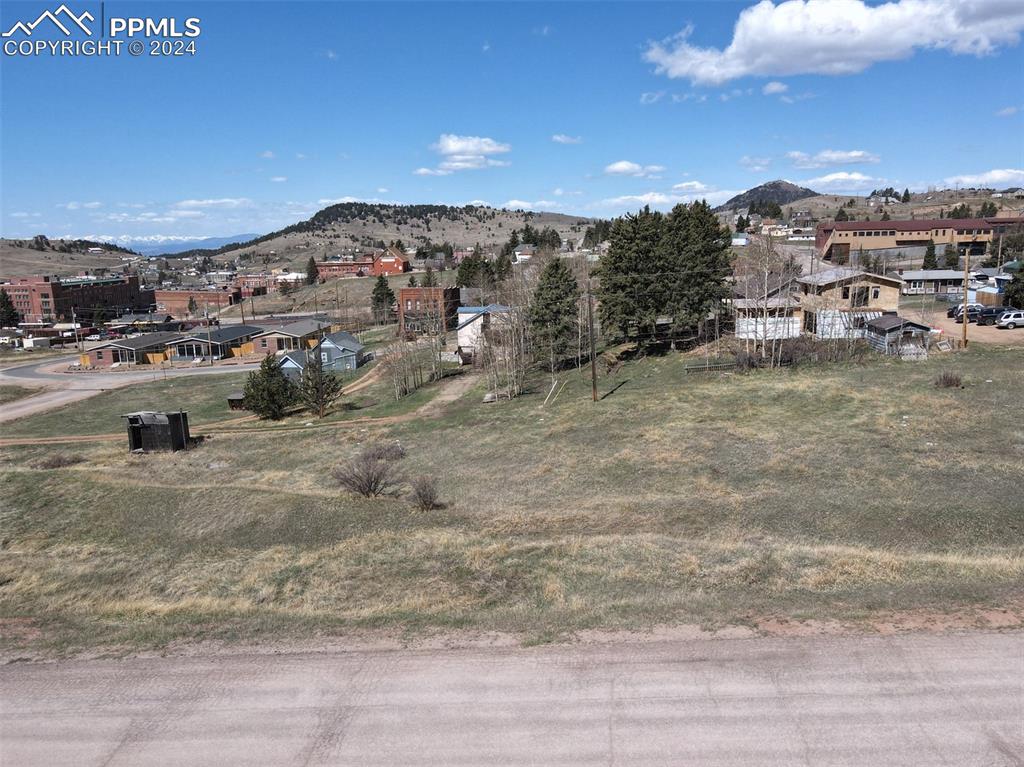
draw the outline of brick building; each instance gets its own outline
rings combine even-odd
[[[241,296],[237,289],[222,286],[212,289],[158,289],[153,292],[153,302],[157,311],[163,314],[169,314],[175,317],[186,317],[190,315],[189,308],[190,299],[195,302],[195,316],[201,316],[208,310],[212,314],[237,302]]]
[[[456,287],[403,287],[399,289],[398,306],[399,330],[401,334],[410,333],[437,332],[443,326],[443,330],[451,330],[457,326],[460,301],[460,290]]]
[[[65,278],[46,275],[40,276],[14,277],[0,285],[0,289],[8,293],[24,322],[33,323],[57,321],[71,321],[73,316],[91,315],[98,311],[106,318],[112,318],[129,311],[150,310],[153,302],[153,291],[140,289],[137,275],[109,277],[85,277]]]
[[[966,252],[972,255],[984,253],[987,243],[996,237],[1024,225],[1024,217],[1005,217],[999,218],[955,219],[927,219],[909,220],[828,222],[817,224],[815,243],[820,257],[837,263],[849,261],[852,254],[862,249],[866,251],[919,247],[924,247],[933,241],[941,255],[945,245],[953,245],[962,253]]]

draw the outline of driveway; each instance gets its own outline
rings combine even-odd
[[[29,415],[54,409],[95,395],[103,391],[180,376],[205,375],[216,375],[257,369],[258,364],[217,365],[210,367],[140,370],[117,372],[88,372],[74,373],[64,372],[69,364],[78,359],[78,355],[70,355],[16,366],[0,370],[0,383],[37,387],[42,389],[41,393],[6,404],[0,411],[0,422],[10,421]]]
[[[246,654],[9,664],[0,670],[2,763],[21,766],[110,765],[678,765],[1024,765],[1024,634],[973,633],[967,634],[726,640],[679,640],[516,648]]]

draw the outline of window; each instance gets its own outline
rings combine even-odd
[[[865,307],[868,303],[868,287],[858,287],[854,289],[852,301],[852,307]]]
[[[878,287],[874,287],[873,289],[872,287],[871,295],[872,299],[878,299],[880,296],[880,288]]]
[[[842,290],[842,298],[847,301],[850,297],[850,288],[845,286]]]
[[[104,359],[104,352],[102,351],[96,351],[96,360],[100,360]]]

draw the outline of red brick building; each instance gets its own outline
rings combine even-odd
[[[451,330],[457,326],[458,308],[460,304],[460,290],[456,287],[403,287],[399,289],[398,306],[399,330],[401,334],[409,333],[438,332],[441,328],[441,321],[443,318],[443,330]]]
[[[86,277],[64,278],[46,275],[42,276],[14,277],[0,286],[11,298],[23,321],[33,323],[56,321],[68,321],[86,314],[91,315],[99,310],[107,318],[112,318],[131,311],[150,311],[154,300],[153,291],[140,289],[137,275],[109,277]]]
[[[169,314],[175,317],[186,317],[190,314],[189,309],[190,299],[194,301],[195,309],[194,316],[201,316],[208,310],[212,314],[237,302],[240,296],[235,289],[225,286],[212,289],[160,289],[153,291],[153,301],[158,312]]]
[[[320,281],[340,277],[385,276],[399,275],[411,270],[408,258],[401,251],[394,247],[390,247],[384,251],[371,255],[319,262],[316,264]]]
[[[373,262],[372,272],[373,276],[390,276],[403,274],[411,269],[409,261],[403,252],[393,246],[389,246],[383,253],[376,256]]]

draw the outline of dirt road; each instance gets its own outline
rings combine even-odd
[[[1024,765],[1024,634],[977,633],[875,637],[668,641],[516,648],[242,655],[10,664],[0,670],[2,763],[21,766],[116,765],[537,765]]]

